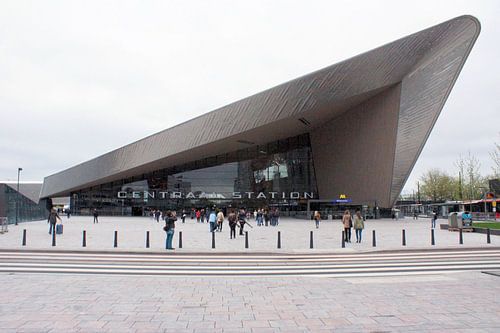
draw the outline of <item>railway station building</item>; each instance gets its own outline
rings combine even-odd
[[[479,22],[472,16],[461,16],[405,37],[349,59],[295,79],[220,108],[45,178],[40,195],[41,199],[70,196],[72,213],[89,214],[95,207],[103,215],[144,215],[152,209],[171,209],[178,210],[212,206],[257,208],[276,207],[290,215],[306,215],[311,210],[332,211],[344,205],[358,206],[372,211],[390,209],[397,199],[437,119],[480,32]]]

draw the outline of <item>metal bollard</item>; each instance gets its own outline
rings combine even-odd
[[[463,232],[461,227],[459,230],[459,244],[463,244]]]
[[[277,246],[278,249],[281,249],[281,235],[280,231],[278,231]]]
[[[149,248],[150,246],[150,233],[148,230],[146,233],[146,248]]]
[[[310,249],[313,249],[314,246],[313,241],[313,231],[310,231]]]
[[[82,235],[82,247],[86,247],[86,230],[83,230]]]
[[[372,232],[372,247],[376,247],[376,232],[374,229]]]
[[[249,249],[247,248],[249,248],[248,235],[248,231],[245,231],[245,248]]]
[[[431,229],[431,245],[435,245],[435,238],[434,229]]]
[[[178,248],[182,248],[182,231],[179,231],[179,243]]]
[[[215,249],[215,232],[212,231],[212,249]]]
[[[23,235],[22,242],[22,246],[26,246],[26,229],[23,229]]]
[[[54,227],[52,231],[52,246],[56,246],[56,237],[55,224]]]
[[[490,230],[491,229],[487,228],[487,244],[490,244],[491,242],[490,234]]]
[[[406,238],[405,229],[403,229],[402,232],[402,245],[405,246],[406,246]]]
[[[117,233],[118,235],[117,231],[114,231],[114,246],[115,248],[118,246]]]
[[[345,248],[345,232],[346,231],[342,230],[342,236],[341,247],[344,248]]]

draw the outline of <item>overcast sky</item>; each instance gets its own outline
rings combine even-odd
[[[41,181],[47,176],[232,102],[460,15],[471,14],[481,21],[482,31],[403,191],[410,192],[424,171],[434,166],[455,174],[454,160],[470,151],[481,160],[483,174],[491,173],[493,142],[500,142],[500,49],[500,1],[185,1],[4,1],[0,1],[0,107],[1,119],[0,140],[0,180],[16,180],[18,166],[23,168],[22,179]]]

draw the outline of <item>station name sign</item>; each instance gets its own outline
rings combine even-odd
[[[118,199],[182,199],[262,199],[314,199],[314,192],[242,192],[222,193],[208,192],[210,193],[202,192],[187,192],[187,193],[172,191],[120,191],[116,194]]]

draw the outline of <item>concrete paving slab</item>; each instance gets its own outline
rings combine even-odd
[[[463,233],[464,244],[460,246],[458,232],[435,229],[436,246],[431,246],[431,238],[430,219],[413,220],[409,218],[397,220],[384,219],[366,221],[362,243],[357,243],[354,234],[351,238],[352,242],[346,244],[346,248],[341,248],[341,235],[343,229],[340,220],[323,221],[318,230],[314,227],[313,222],[291,218],[281,218],[279,226],[257,227],[254,221],[250,221],[254,228],[248,228],[249,242],[249,249],[245,249],[245,238],[237,235],[237,239],[230,239],[226,221],[222,232],[216,232],[216,249],[211,249],[211,234],[207,223],[196,223],[195,220],[187,219],[185,223],[177,222],[174,243],[175,253],[204,252],[229,252],[233,253],[278,251],[285,252],[333,252],[346,253],[360,251],[426,248],[482,247],[491,247],[500,245],[500,236],[491,235],[491,244],[486,244],[486,235],[475,233]],[[51,237],[48,233],[48,224],[44,221],[29,222],[9,226],[9,232],[0,235],[0,248],[53,249],[80,250],[90,251],[95,250],[122,251],[165,251],[165,233],[162,229],[164,225],[146,217],[100,217],[99,224],[93,224],[90,216],[75,216],[68,219],[63,217],[64,233],[56,236],[56,247],[52,247]],[[277,249],[277,231],[281,231],[282,249]],[[114,230],[118,231],[118,248],[113,247]],[[27,230],[27,245],[22,247],[23,228]],[[402,229],[406,229],[407,246],[402,246]],[[82,230],[87,231],[86,247],[82,247]],[[313,230],[314,248],[310,249],[309,232]],[[376,248],[372,247],[372,230],[376,231]],[[146,231],[150,231],[150,248],[146,248]],[[178,246],[179,232],[182,232],[182,250]],[[445,219],[437,222],[446,223]]]

